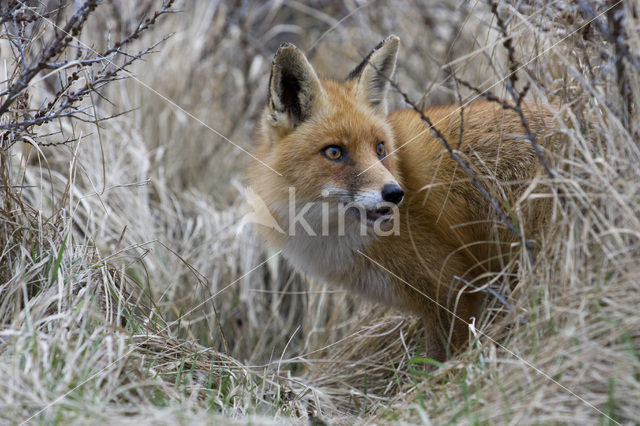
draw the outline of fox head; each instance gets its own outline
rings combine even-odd
[[[394,137],[387,120],[386,92],[395,67],[399,38],[391,35],[372,50],[344,81],[320,80],[302,51],[291,44],[283,44],[275,54],[270,75],[268,103],[261,124],[259,145],[256,152],[258,159],[278,173],[256,164],[250,171],[253,189],[272,208],[279,202],[289,203],[290,188],[295,188],[295,198],[298,203],[310,201],[353,207],[359,211],[350,218],[370,227],[375,222],[393,222],[395,207],[401,203],[404,195],[395,157],[386,155],[394,150]]]

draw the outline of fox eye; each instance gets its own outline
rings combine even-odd
[[[384,142],[380,142],[377,146],[376,148],[376,152],[379,158],[384,158],[386,155],[386,150],[384,146]]]
[[[342,149],[340,147],[333,145],[327,147],[322,150],[322,154],[329,159],[333,161],[336,161],[341,159],[343,155]]]

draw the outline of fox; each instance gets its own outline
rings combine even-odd
[[[393,34],[380,42],[344,80],[320,79],[303,52],[291,43],[282,44],[273,58],[268,87],[268,101],[257,128],[253,162],[248,170],[248,186],[260,199],[275,225],[256,224],[266,244],[280,251],[294,269],[314,279],[343,288],[360,298],[423,317],[426,355],[441,362],[469,346],[469,322],[479,318],[487,301],[486,284],[508,261],[518,240],[497,218],[496,209],[463,170],[412,107],[387,112],[387,96],[397,60],[400,39]],[[541,173],[540,162],[517,113],[492,101],[471,102],[461,113],[459,105],[439,105],[423,111],[464,161],[508,216],[533,235],[543,227],[549,208],[544,202],[530,202],[526,194],[532,180]],[[543,145],[552,115],[547,108],[525,103],[521,104],[531,132]]]

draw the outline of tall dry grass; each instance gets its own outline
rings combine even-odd
[[[640,187],[638,129],[640,22],[633,2],[565,2],[540,0],[499,5],[520,65],[518,85],[530,84],[529,100],[553,107],[561,147],[556,154],[556,179],[540,178],[539,187],[553,188],[553,227],[536,244],[535,265],[523,254],[507,277],[497,277],[491,288],[497,297],[488,313],[476,322],[470,351],[432,371],[421,352],[422,332],[416,319],[366,303],[293,273],[281,259],[266,251],[250,229],[237,226],[245,210],[241,191],[254,129],[265,101],[270,58],[282,41],[292,41],[306,51],[320,74],[342,78],[381,38],[393,32],[402,38],[397,77],[400,88],[426,105],[472,99],[473,93],[455,81],[457,77],[507,100],[509,96],[502,81],[508,70],[508,56],[489,5],[479,2],[432,1],[303,2],[183,2],[129,46],[135,53],[172,34],[170,38],[127,68],[133,75],[110,83],[78,104],[99,117],[116,116],[100,123],[63,118],[45,124],[23,141],[10,144],[4,131],[0,150],[2,169],[0,220],[0,418],[7,423],[300,423],[308,420],[332,423],[632,423],[640,417]],[[99,5],[76,40],[98,51],[131,30],[160,4],[123,1]],[[37,107],[54,95],[60,73],[37,76],[28,88],[29,100],[0,116],[1,125],[15,121],[17,112]],[[20,65],[20,56],[9,43],[15,32],[10,19],[2,27],[0,46],[2,91]],[[33,54],[55,33],[52,24],[40,20],[32,24]],[[391,105],[402,108],[401,95],[391,94]],[[27,4],[40,13],[56,5]],[[59,60],[75,58],[72,45]],[[547,196],[547,191],[532,190],[528,197]],[[66,16],[78,5],[68,1]]]

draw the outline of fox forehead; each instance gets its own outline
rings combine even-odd
[[[322,84],[325,91],[325,99],[326,103],[324,111],[315,123],[313,129],[316,133],[318,143],[338,143],[347,146],[363,143],[392,142],[392,133],[385,116],[377,113],[366,104],[357,100],[354,94],[354,89],[351,82],[339,82],[331,80],[323,80]]]

